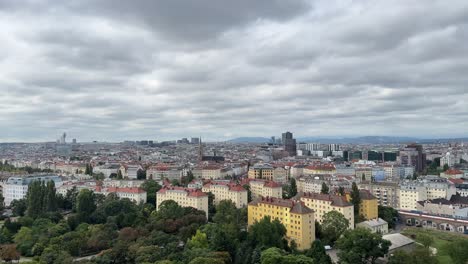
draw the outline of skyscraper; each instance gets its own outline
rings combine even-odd
[[[415,144],[411,144],[409,145],[408,145],[400,151],[400,161],[402,165],[409,166],[414,166],[416,172],[421,172],[425,169],[426,163],[426,155],[427,154],[423,153],[423,149],[422,145]]]
[[[286,150],[290,156],[296,156],[296,141],[293,137],[293,134],[289,131],[282,134],[282,141],[285,152]]]

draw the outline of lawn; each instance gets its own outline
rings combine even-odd
[[[411,237],[412,234],[416,236],[416,240],[418,243],[418,234],[424,234],[429,235],[434,238],[434,243],[430,246],[436,248],[438,252],[437,257],[440,264],[450,264],[453,262],[450,257],[445,251],[445,248],[452,243],[452,241],[459,238],[468,239],[468,236],[462,234],[452,233],[442,231],[434,230],[419,228],[411,227],[407,227],[409,228],[404,229],[401,233],[406,236]]]

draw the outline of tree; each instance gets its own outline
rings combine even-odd
[[[315,263],[312,259],[308,257],[303,255],[299,255],[287,254],[285,252],[278,248],[273,247],[263,251],[261,254],[261,264],[311,264]]]
[[[322,183],[321,192],[323,194],[328,194],[329,192],[329,188],[325,182]]]
[[[434,238],[432,236],[424,234],[420,234],[417,236],[417,240],[426,248],[429,248],[434,242]]]
[[[0,193],[0,212],[3,212],[5,204],[4,203],[4,197],[2,193]]]
[[[448,164],[444,164],[443,169],[444,172],[448,170],[449,170],[449,165]]]
[[[54,181],[48,181],[46,186],[44,198],[45,198],[44,206],[46,211],[49,212],[53,212],[57,211],[57,196],[56,192],[55,185]]]
[[[144,170],[138,170],[137,173],[137,179],[140,180],[145,180],[146,178],[146,171]]]
[[[328,244],[333,245],[348,228],[350,225],[348,218],[347,220],[344,215],[337,211],[331,211],[323,215],[321,228],[322,227],[323,238],[324,242]]]
[[[345,190],[343,186],[339,186],[338,191],[339,195],[344,196],[345,196]]]
[[[95,197],[94,193],[91,191],[86,189],[82,189],[84,190],[81,190],[77,197],[76,207],[76,211],[80,220],[84,222],[88,221],[89,220],[92,213],[96,210]]]
[[[156,205],[156,194],[162,187],[156,181],[152,180],[146,180],[141,186],[141,188],[145,190],[147,194],[147,203],[149,203],[155,205]]]
[[[123,176],[121,171],[120,168],[117,172],[117,177],[115,177],[119,180],[122,180],[123,178]]]
[[[41,181],[35,180],[30,183],[28,189],[26,196],[27,204],[27,209],[26,214],[32,218],[36,218],[42,213],[44,208],[43,204],[44,200],[44,196],[43,185]]]
[[[359,190],[356,183],[354,181],[352,184],[352,189],[350,194],[351,198],[351,203],[353,204],[354,208],[354,215],[356,220],[357,220],[360,213],[360,209],[361,199]]]
[[[208,248],[208,244],[207,235],[199,230],[197,230],[196,234],[187,242],[187,246],[190,248]]]
[[[305,254],[308,257],[312,258],[314,261],[314,263],[327,264],[332,264],[331,258],[328,255],[325,250],[324,245],[320,240],[315,240],[312,244],[311,248],[306,251]]]
[[[289,198],[291,198],[297,195],[297,186],[295,178],[291,178],[290,181],[289,189],[288,194]]]
[[[408,253],[402,250],[397,250],[390,256],[388,260],[388,264],[435,264],[439,263],[436,257],[432,255],[431,251],[427,248],[422,247],[418,247],[410,253]],[[459,264],[463,264],[466,262],[462,262]]]
[[[234,223],[238,226],[240,225],[241,215],[240,217],[240,212],[236,207],[234,203],[230,200],[223,200],[219,202],[219,203],[216,207],[216,212],[214,216],[213,217],[213,222],[220,224],[229,224]]]
[[[16,245],[12,244],[6,244],[4,245],[0,245],[0,258],[4,261],[8,263],[14,260],[16,260],[16,261],[20,259],[20,255],[18,251],[16,249]]]
[[[216,212],[216,207],[214,203],[215,197],[213,193],[212,192],[208,192],[208,220],[212,221],[212,218]]]
[[[363,228],[358,228],[346,231],[343,235],[337,242],[336,246],[341,251],[337,254],[342,263],[355,264],[363,263],[364,264],[370,263],[374,264],[378,258],[383,257],[387,254],[391,243],[390,241],[382,239],[382,235],[375,233],[371,233],[370,230]]]
[[[252,200],[252,192],[250,186],[251,185],[246,184],[244,185],[243,186],[243,187],[246,191],[247,189],[247,194],[248,196],[247,195],[248,202],[249,204]]]
[[[13,200],[10,205],[12,208],[12,212],[14,216],[24,216],[27,209],[27,202],[25,199],[22,199],[18,200]]]
[[[280,221],[276,219],[272,221],[270,217],[265,217],[251,226],[250,225],[248,236],[249,241],[256,246],[268,248],[271,247],[276,247],[282,249],[287,249],[287,241],[283,238],[286,234],[286,229]]]
[[[466,239],[458,239],[449,245],[447,245],[446,251],[451,258],[454,264],[463,264],[468,262],[468,240]]]
[[[378,217],[384,220],[388,223],[389,228],[394,228],[396,224],[395,219],[396,218],[398,218],[398,211],[391,207],[387,207],[379,205],[378,208]]]

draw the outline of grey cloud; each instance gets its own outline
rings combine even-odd
[[[292,130],[299,136],[394,135],[417,136],[447,136],[464,134],[468,120],[468,78],[467,21],[465,1],[424,1],[420,0],[387,2],[361,1],[209,1],[71,1],[67,2],[33,1],[0,1],[0,30],[8,33],[0,37],[6,44],[0,59],[0,121],[9,129],[0,132],[0,141],[23,140],[51,140],[64,129],[81,140],[170,139],[195,135],[214,140],[225,139],[223,135],[242,136],[261,136],[276,135],[285,130]],[[433,18],[429,20],[417,19],[423,15]],[[435,128],[431,119],[439,122]]]

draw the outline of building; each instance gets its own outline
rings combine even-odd
[[[296,145],[296,139],[293,138],[293,134],[290,132],[286,132],[282,134],[282,141],[283,147],[286,152],[288,152],[289,156],[296,156],[296,150],[297,152]]]
[[[190,143],[193,144],[199,144],[200,140],[199,138],[193,137],[192,136]]]
[[[104,164],[106,165],[97,166],[93,167],[93,173],[101,173],[103,174],[105,178],[110,178],[112,174],[115,178],[117,175],[117,173],[120,167],[120,165],[116,164]]]
[[[208,195],[200,190],[198,189],[193,189],[180,187],[170,186],[165,186],[157,192],[156,205],[156,210],[159,210],[161,203],[168,200],[172,200],[176,202],[183,207],[191,207],[205,212],[208,220]]]
[[[391,242],[387,256],[391,256],[392,255],[397,251],[399,251],[412,252],[416,246],[415,241],[399,233],[394,233],[396,234],[387,234],[382,236],[382,238]]]
[[[56,175],[31,175],[33,176],[19,177],[9,177],[6,182],[2,183],[2,191],[3,193],[5,206],[10,206],[13,200],[17,200],[24,199],[28,191],[29,184],[34,181],[43,181],[45,182],[54,181],[56,188],[60,187],[63,183],[61,178]]]
[[[427,154],[423,153],[423,149],[422,145],[412,144],[407,146],[401,150],[399,155],[400,161],[401,164],[407,166],[413,166],[415,167],[415,171],[419,173],[423,172],[426,166],[426,155]]]
[[[445,178],[452,179],[458,179],[463,178],[465,177],[464,172],[457,169],[450,169],[446,171],[441,173],[440,176]]]
[[[248,225],[250,226],[259,221],[265,217],[270,217],[272,220],[277,219],[286,227],[286,239],[289,241],[295,241],[296,245],[299,250],[307,250],[315,239],[315,227],[314,212],[302,202],[298,202],[291,200],[287,200],[269,197],[263,197],[248,204]]]
[[[417,202],[419,201],[423,201],[427,200],[427,193],[426,188],[422,184],[414,183],[408,183],[400,186],[398,197],[399,197],[399,207],[397,208],[404,210],[416,210],[417,208]]]
[[[116,194],[120,199],[122,199],[126,198],[138,204],[142,204],[146,203],[147,199],[147,192],[142,189],[138,187],[106,187],[102,188],[101,186],[97,186],[95,190],[96,193],[98,193],[102,194],[106,196],[112,193]]]
[[[273,179],[274,169],[270,164],[257,164],[249,168],[248,174],[248,178],[251,179],[262,179],[271,180]]]
[[[377,219],[373,219],[362,222],[357,224],[356,227],[361,227],[369,229],[373,233],[378,233],[383,235],[388,234],[389,230],[388,229],[388,223],[384,220],[380,218],[375,218]]]
[[[325,163],[326,164],[321,164],[306,166],[303,170],[304,175],[326,174],[334,174],[336,173],[336,169],[334,165]]]
[[[255,199],[261,197],[267,197],[282,198],[282,193],[283,193],[281,185],[272,181],[262,180],[252,180],[244,182],[250,186],[250,188],[252,199]]]
[[[379,205],[397,208],[399,207],[399,197],[398,199],[399,191],[399,187],[398,182],[374,182],[369,181],[365,182],[361,182],[357,184],[359,189],[368,190],[372,195],[376,197]]]
[[[457,218],[458,219],[468,220],[468,197],[464,197],[460,195],[453,195],[449,200],[442,198],[435,199],[423,201],[419,201],[416,209],[421,212],[425,214],[441,216]]]
[[[159,165],[152,166],[148,168],[146,173],[147,177],[147,179],[151,179],[160,181],[166,179],[170,181],[175,180],[180,181],[183,175],[183,169],[180,167],[176,165],[164,164],[157,164]]]
[[[303,202],[304,202],[306,206],[314,211],[315,218],[319,223],[323,223],[323,216],[327,213],[331,211],[337,211],[344,215],[345,218],[349,220],[350,225],[350,229],[354,229],[354,206],[346,200],[346,198],[342,196],[332,194],[310,193],[300,193],[294,198]]]
[[[202,165],[204,166],[199,166],[193,169],[192,171],[193,175],[195,178],[206,179],[216,180],[217,179],[224,179],[227,175],[228,177],[228,169],[223,167],[219,165]]]
[[[449,167],[453,167],[456,164],[460,163],[460,158],[455,154],[448,152],[445,155],[440,158],[440,166],[443,167],[446,165]]]
[[[336,144],[329,144],[328,146],[328,150],[329,152],[340,151],[340,145]]]
[[[125,165],[121,165],[119,170],[120,170],[122,177],[126,179],[137,179],[139,171],[143,171],[143,169],[141,165],[135,164],[123,164]]]
[[[364,190],[360,190],[360,193],[361,203],[359,207],[359,214],[366,220],[377,219],[378,217],[378,199],[374,196],[372,195],[370,191]],[[346,195],[346,199],[351,202],[351,197],[349,192]]]
[[[247,206],[248,202],[248,192],[241,186],[232,182],[217,182],[211,181],[203,186],[202,189],[203,192],[207,193],[211,192],[214,196],[214,203],[217,204],[223,200],[230,200],[235,204],[237,208],[242,208]]]

